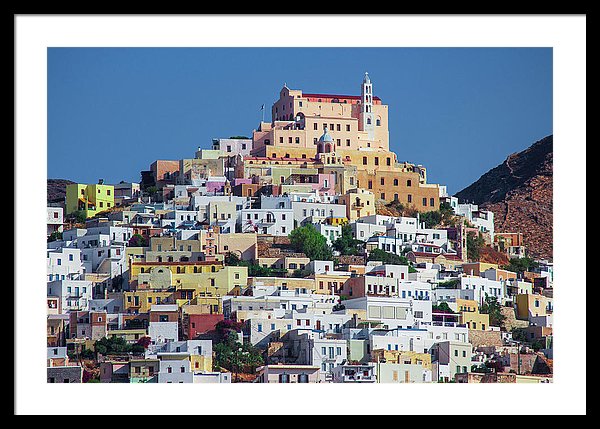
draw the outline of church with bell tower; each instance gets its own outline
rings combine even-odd
[[[422,211],[436,210],[439,206],[440,189],[438,185],[427,183],[426,167],[406,162],[400,162],[394,152],[389,150],[388,108],[375,93],[371,77],[365,71],[360,88],[360,95],[348,95],[325,93],[309,93],[289,88],[285,83],[271,109],[272,122],[261,121],[258,129],[253,131],[253,147],[249,157],[244,157],[244,162],[263,165],[297,165],[316,168],[322,173],[339,173],[344,182],[344,189],[361,188],[373,192],[375,198],[387,202],[396,200]]]

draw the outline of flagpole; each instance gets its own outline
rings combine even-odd
[[[261,109],[262,116],[261,121],[262,122],[264,122],[264,104],[262,104]]]

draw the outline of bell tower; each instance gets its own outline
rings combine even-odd
[[[374,132],[374,115],[372,109],[373,104],[372,95],[372,84],[369,77],[368,72],[366,72],[362,83],[361,90],[361,121],[362,130],[368,133],[369,140],[374,140],[375,137]]]

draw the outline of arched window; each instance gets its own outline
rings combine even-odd
[[[371,118],[367,118],[367,124],[370,125],[371,123]]]
[[[376,120],[376,126],[381,126],[381,120],[382,119],[378,118]]]

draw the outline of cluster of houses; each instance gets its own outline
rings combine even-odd
[[[272,108],[272,123],[262,122],[251,138],[214,139],[210,150],[199,148],[192,159],[154,161],[138,183],[67,185],[65,202],[48,208],[47,281],[48,382],[87,382],[229,383],[240,380],[234,369],[215,365],[216,328],[228,320],[239,325],[238,342],[259,349],[263,362],[242,380],[263,383],[551,382],[552,378],[552,262],[541,261],[535,272],[513,273],[493,264],[467,260],[466,234],[473,229],[511,258],[525,256],[522,235],[494,232],[493,213],[448,196],[444,186],[427,183],[425,167],[398,161],[389,148],[386,106],[373,93],[370,78],[365,73],[360,96],[303,93],[284,86]],[[347,256],[334,250],[331,260],[312,260],[290,246],[289,234],[297,228],[311,223],[331,247],[347,224],[363,251]],[[466,221],[452,227],[427,228],[419,214],[437,210],[443,202]],[[143,351],[102,354],[95,349],[102,338],[122,339],[130,346],[143,344]],[[394,202],[414,210],[414,216],[380,215],[378,208]],[[507,320],[495,327],[491,313],[482,310],[493,296]],[[404,258],[405,263],[391,264],[370,257],[375,250]],[[85,222],[73,223],[73,213],[85,216]],[[93,351],[93,366],[83,355]],[[513,328],[518,328],[521,335],[513,339]]]

